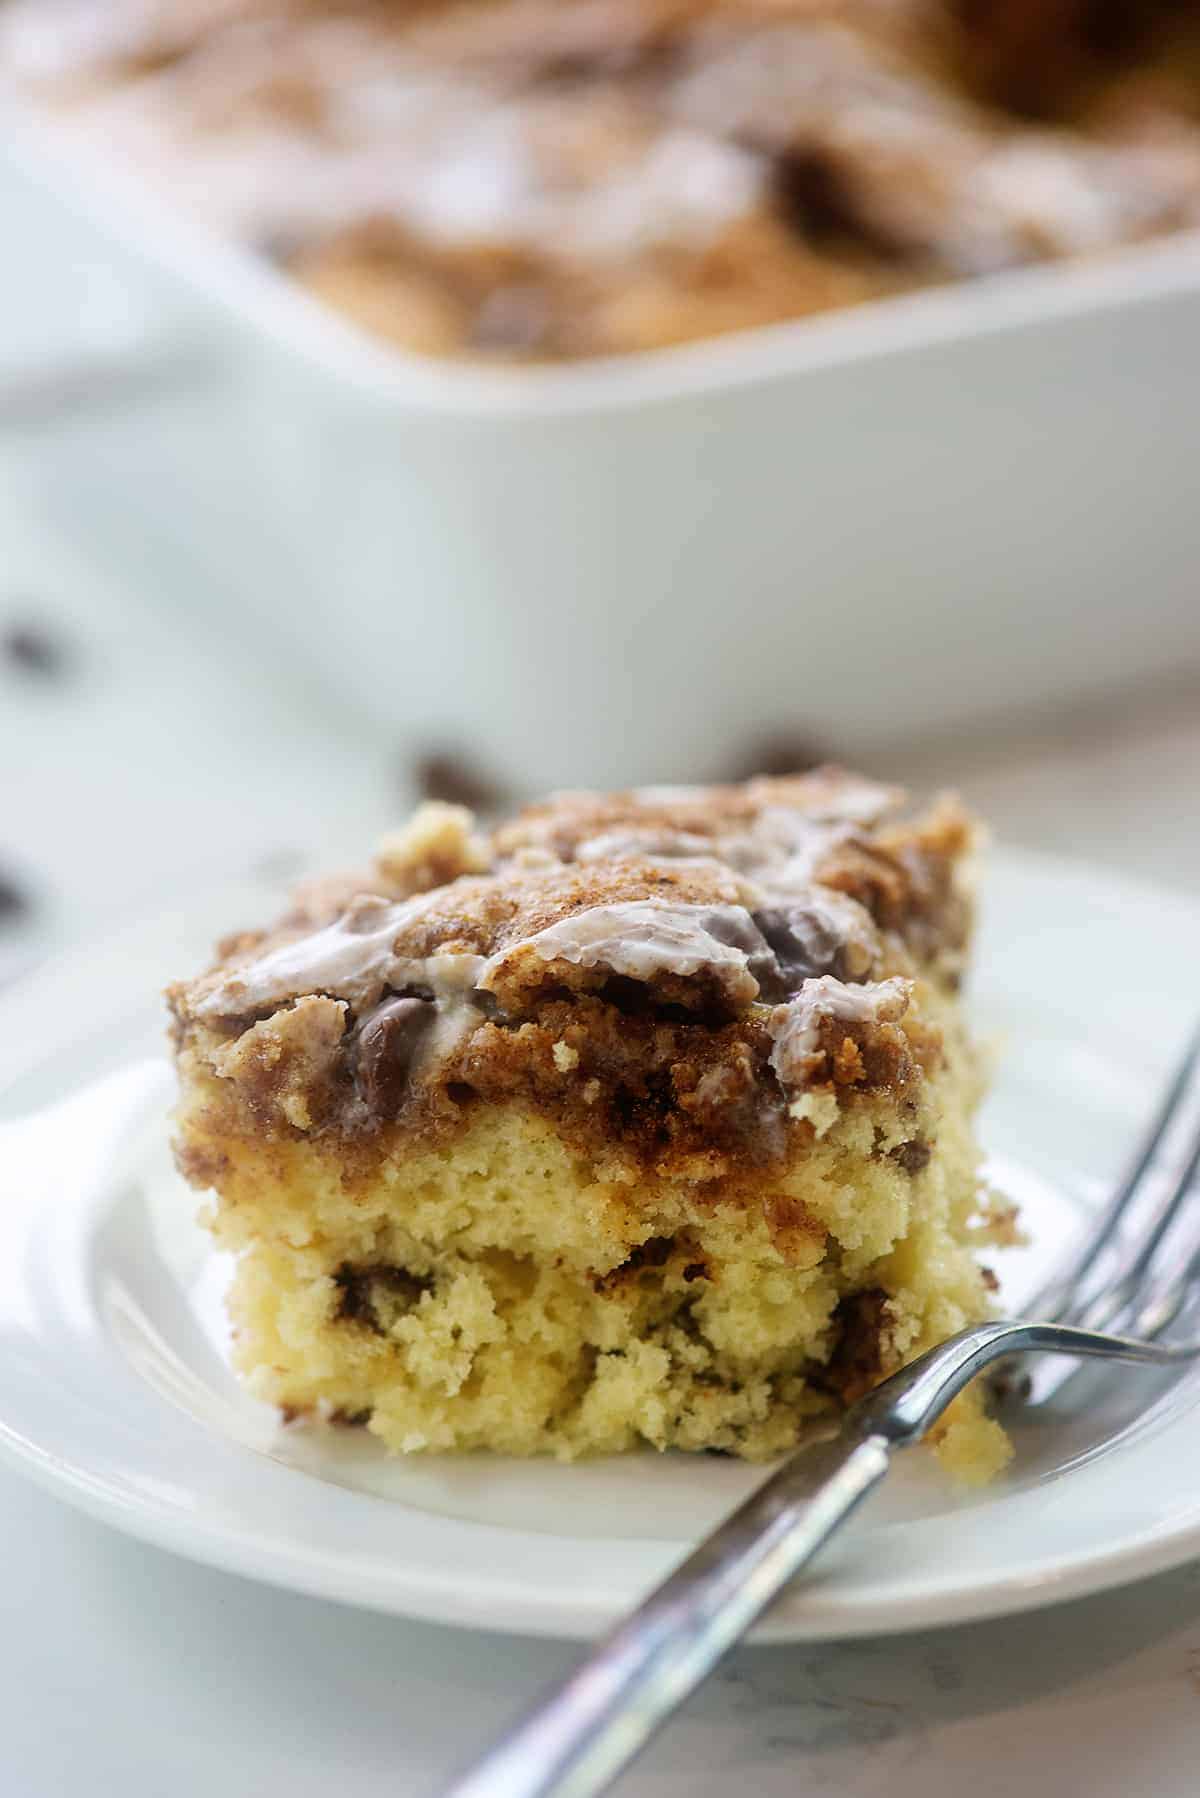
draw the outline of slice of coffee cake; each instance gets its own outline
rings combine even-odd
[[[170,991],[181,1083],[178,1161],[192,1183],[217,1194],[206,1221],[238,1261],[232,1300],[237,1362],[256,1392],[287,1410],[367,1425],[394,1449],[577,1453],[652,1445],[769,1457],[915,1352],[988,1312],[987,1280],[971,1249],[984,1233],[970,1116],[979,1083],[956,999],[969,929],[971,823],[952,801],[905,821],[897,793],[834,770],[737,786],[557,796],[484,837],[461,809],[429,805],[382,847],[368,875],[311,888],[276,927],[227,941],[213,970]],[[968,1392],[940,1431],[943,1460],[966,1477],[986,1477],[1007,1455],[1005,1437]]]

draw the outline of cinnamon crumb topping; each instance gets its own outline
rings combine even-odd
[[[212,971],[169,990],[180,1052],[251,1135],[325,1134],[365,1141],[382,1128],[437,1135],[456,1129],[473,1103],[510,1102],[552,1116],[567,1136],[655,1168],[722,1170],[728,1154],[759,1167],[784,1154],[790,1133],[823,1131],[855,1092],[915,1091],[940,1054],[940,1038],[921,1015],[914,982],[949,982],[964,946],[970,913],[960,865],[973,840],[970,821],[951,800],[907,823],[899,793],[826,767],[808,775],[712,788],[651,788],[608,796],[570,793],[528,809],[486,838],[462,808],[430,804],[383,845],[369,876],[309,887],[275,930],[227,938]]]

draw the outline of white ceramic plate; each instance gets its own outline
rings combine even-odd
[[[272,895],[245,888],[211,897],[24,979],[0,1005],[0,1397],[0,1450],[53,1491],[128,1532],[203,1561],[310,1593],[447,1622],[554,1635],[588,1635],[618,1617],[759,1475],[724,1459],[642,1455],[566,1467],[483,1458],[388,1460],[368,1437],[285,1427],[241,1392],[225,1366],[221,1292],[228,1271],[192,1220],[196,1201],[173,1173],[165,1140],[173,1080],[162,1056],[158,986],[197,965],[214,933],[269,912]],[[1099,1589],[1200,1554],[1200,1378],[1100,1371],[1019,1427],[1013,1472],[987,1492],[964,1499],[948,1489],[929,1458],[912,1454],[809,1579],[780,1602],[758,1633],[774,1639],[861,1635],[1004,1613]],[[1010,1303],[1059,1249],[1112,1177],[1192,1019],[1191,975],[1200,960],[1200,913],[1184,900],[1093,871],[1039,859],[1001,857],[990,872],[974,1005],[980,1028],[997,1036],[1001,1066],[983,1126],[997,1177],[1021,1199],[1038,1248],[1012,1255],[1002,1270]]]

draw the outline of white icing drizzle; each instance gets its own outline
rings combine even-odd
[[[580,843],[576,851],[576,861],[585,862],[631,857],[652,858],[676,861],[706,860],[711,861],[721,859],[712,838],[697,833],[675,830],[666,826],[647,824],[624,827],[605,831]]]
[[[1091,253],[1159,227],[1169,203],[1176,197],[1191,221],[1197,216],[1196,167],[1193,150],[1190,164],[1152,146],[1080,145],[1048,131],[1010,140],[989,151],[975,171],[965,203],[992,209],[1007,221],[1018,243],[1038,253],[1064,257]]]
[[[901,796],[897,789],[862,777],[836,775],[823,782],[813,781],[804,808],[804,814],[816,820],[831,823],[852,823],[864,826],[875,824],[889,812],[895,810]]]
[[[424,958],[394,957],[387,966],[387,984],[396,992],[415,987],[428,990],[434,999],[444,1006],[453,1007],[468,1003],[486,966],[486,959],[478,954],[440,952]]]
[[[855,838],[855,826],[875,820],[894,803],[890,789],[864,781],[849,783],[831,793],[830,802],[815,813],[783,805],[769,805],[747,826],[712,836],[648,821],[606,830],[579,843],[575,859],[584,862],[635,856],[682,864],[716,863],[740,877],[742,902],[751,910],[802,903],[850,950],[853,972],[865,972],[878,949],[878,934],[869,912],[858,901],[814,881],[819,864],[838,846]],[[678,798],[703,796],[704,789],[642,789],[635,797],[648,803],[647,794],[669,791]]]
[[[353,900],[345,912],[327,927],[275,948],[263,956],[228,973],[195,1007],[198,1017],[211,1018],[259,1009],[312,991],[321,992],[347,1000],[355,1009],[367,1009],[379,999],[385,984],[385,972],[397,934],[413,910],[412,902],[393,904],[379,898],[366,896]]]
[[[480,110],[470,122],[435,145],[412,168],[406,191],[397,190],[394,200],[408,223],[435,242],[504,241],[555,246],[562,255],[600,260],[634,258],[658,244],[703,245],[756,204],[765,185],[765,164],[753,153],[676,126],[644,137],[624,124],[625,142],[598,168],[594,158],[576,173],[570,131],[552,114],[539,125],[527,101]]]
[[[472,954],[436,954],[422,958],[395,955],[393,947],[400,930],[425,908],[429,895],[394,903],[370,895],[357,898],[333,924],[271,951],[259,959],[232,971],[196,1005],[196,1016],[207,1019],[253,1011],[315,991],[346,1000],[356,1012],[371,1009],[387,989],[423,988],[448,1006],[465,1002],[485,965],[485,957]]]
[[[756,823],[777,813],[791,819],[823,823],[873,824],[897,805],[898,790],[860,776],[829,769],[803,778],[803,805],[795,806],[778,799],[773,805],[767,796],[772,785],[765,780],[751,782],[751,792],[758,788],[764,800]],[[696,807],[703,814],[721,791],[698,785],[664,785],[640,786],[629,795],[635,806],[651,809]]]
[[[69,79],[130,58],[136,59],[183,49],[204,31],[234,19],[242,8],[241,0],[192,0],[182,9],[176,0],[9,0],[0,29],[0,49],[12,61],[20,78],[36,81]]]
[[[715,978],[734,1003],[748,1004],[756,998],[760,986],[748,967],[751,954],[769,955],[766,942],[741,906],[680,903],[651,898],[596,906],[559,921],[492,958],[479,984],[486,991],[514,955],[531,951],[546,961],[564,960],[586,968],[603,967],[614,974],[646,982],[664,974],[686,977],[702,972]]]
[[[780,900],[809,893],[817,867],[830,851],[853,836],[853,828],[847,823],[816,819],[787,807],[769,807],[746,830],[715,838],[713,848],[720,859],[759,885],[765,898]]]
[[[896,1021],[907,1011],[913,982],[899,977],[865,985],[849,985],[828,975],[809,980],[787,1005],[779,1007],[770,1025],[775,1041],[770,1061],[785,1090],[804,1087],[822,1062],[820,1023],[825,1019],[834,1019],[849,1024],[865,1025]]]
[[[649,807],[666,807],[691,804],[704,805],[709,799],[709,790],[700,785],[659,783],[642,786],[633,790],[630,796],[634,804]]]

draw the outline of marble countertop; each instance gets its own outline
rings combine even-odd
[[[5,1792],[15,1798],[62,1798],[73,1792],[142,1798],[311,1798],[364,1793],[430,1798],[462,1760],[569,1665],[575,1650],[555,1644],[479,1635],[383,1618],[260,1588],[121,1539],[8,1474],[0,1474],[0,1514],[7,1550],[0,1636],[5,1674],[0,1692]],[[732,1658],[617,1789],[628,1798],[861,1798],[1058,1797],[1193,1798],[1200,1751],[1200,1569],[1193,1567],[1120,1592],[1027,1617],[901,1638],[813,1647],[744,1649]]]
[[[8,1574],[0,1590],[0,1750],[5,1798],[57,1798],[75,1790],[124,1798],[329,1798],[329,1792],[427,1794],[574,1658],[571,1646],[470,1634],[351,1612],[204,1570],[117,1536],[0,1471],[0,1516]],[[35,528],[13,469],[0,502],[7,559],[0,628],[23,627],[32,615],[70,648],[61,681],[16,663],[0,676],[0,763],[9,773],[0,825],[0,865],[35,903],[0,936],[0,971],[103,928],[183,884],[236,872],[267,855],[300,864],[370,834],[403,799],[386,752],[299,681],[241,705],[227,637],[86,572]],[[739,1652],[619,1788],[642,1798],[717,1798],[735,1787],[763,1798],[842,1794],[873,1798],[1085,1794],[1090,1798],[1192,1798],[1200,1754],[1200,1568],[1194,1567],[1106,1596],[1022,1618],[897,1639]],[[981,743],[945,759],[1005,840],[1090,856],[1200,894],[1200,841],[1194,803],[1200,732],[1194,688],[1006,741]],[[908,754],[903,773],[936,779],[936,756]],[[208,866],[210,841],[225,843],[225,865]]]

